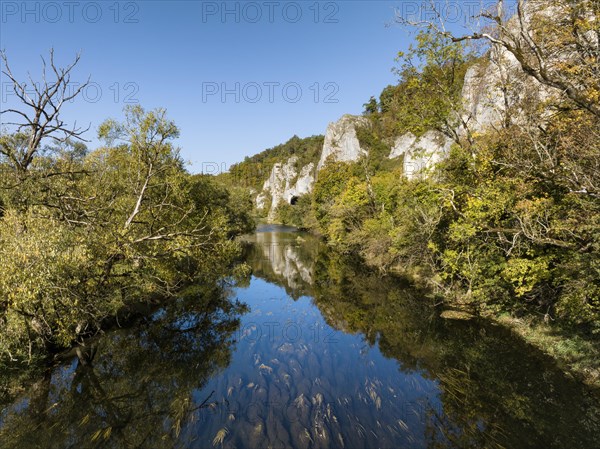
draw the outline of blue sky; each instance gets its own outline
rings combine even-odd
[[[84,95],[65,109],[64,118],[69,122],[93,126],[87,135],[92,148],[97,145],[95,128],[106,118],[120,118],[126,102],[138,102],[146,108],[165,107],[181,129],[180,145],[184,159],[192,163],[190,171],[199,172],[215,163],[224,168],[262,150],[283,142],[295,134],[301,137],[324,133],[328,123],[346,113],[359,114],[370,95],[378,95],[383,87],[396,81],[391,69],[398,51],[408,48],[411,37],[401,26],[385,26],[393,22],[395,8],[404,8],[415,3],[399,1],[342,1],[338,2],[292,1],[223,2],[191,1],[136,1],[12,2],[1,0],[0,45],[7,53],[13,72],[22,80],[30,70],[33,79],[39,79],[42,55],[54,46],[58,64],[66,64],[79,51],[83,57],[72,77],[72,83],[83,82],[90,76],[92,81]],[[15,101],[8,93],[5,76],[2,82],[2,107]]]

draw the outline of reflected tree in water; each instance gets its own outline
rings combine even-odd
[[[132,328],[113,333],[78,350],[78,356],[71,363],[36,383],[25,398],[11,406],[2,416],[0,432],[0,448],[79,448],[94,447],[117,448],[161,448],[186,447],[184,428],[196,419],[200,410],[215,406],[210,393],[200,398],[199,391],[209,378],[227,366],[230,360],[234,333],[239,328],[239,315],[245,311],[245,307],[226,298],[224,292],[218,289],[208,294],[191,294],[174,302]]]
[[[566,377],[550,360],[502,328],[484,322],[441,319],[432,299],[400,278],[384,277],[329,250],[305,235],[293,234],[286,236],[264,237],[249,249],[248,260],[256,277],[266,279],[268,283],[253,279],[254,289],[238,290],[240,297],[254,298],[251,320],[242,327],[239,318],[244,308],[218,292],[194,295],[173,303],[131,329],[108,334],[80,351],[79,358],[36,383],[22,400],[14,403],[1,417],[0,447],[159,447],[328,447],[533,448],[596,447],[600,437],[598,398],[575,381]],[[299,326],[320,322],[340,331],[336,345],[323,338],[315,339],[308,326],[295,339],[256,338],[259,328],[278,319],[281,323],[293,316]],[[292,298],[281,298],[281,285]],[[235,332],[237,352],[232,356]]]
[[[416,371],[438,382],[443,410],[424,406],[419,411],[426,423],[428,448],[477,448],[596,447],[600,438],[600,410],[597,396],[576,381],[563,374],[548,357],[526,344],[506,329],[486,322],[443,320],[427,294],[410,287],[405,281],[366,271],[365,267],[321,250],[315,269],[315,285],[312,292],[315,302],[331,326],[349,332],[362,334],[371,345],[377,344],[384,355],[399,361],[403,372]]]
[[[307,240],[298,244],[298,235],[278,236],[276,245],[273,236],[266,236],[251,250],[249,259],[257,276],[281,285],[297,296],[311,296],[329,325],[344,332],[362,335],[370,346],[377,345],[385,356],[399,361],[402,373],[417,373],[438,383],[441,409],[426,403],[405,404],[409,414],[418,415],[425,425],[424,446],[432,448],[524,447],[596,447],[600,437],[600,409],[594,393],[562,373],[551,360],[503,328],[480,321],[467,322],[441,319],[433,298],[413,287],[405,280],[389,276],[384,278],[376,271],[370,271],[361,263],[334,252],[305,235],[300,238]],[[310,282],[297,283],[302,277],[299,272],[294,273],[293,267],[310,270]]]

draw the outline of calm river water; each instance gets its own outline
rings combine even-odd
[[[252,277],[226,282],[217,288],[199,287],[131,327],[107,333],[81,350],[81,357],[70,357],[6,406],[0,415],[0,448],[238,448],[600,448],[600,398],[560,372],[549,360],[503,329],[483,322],[442,320],[426,295],[399,279],[384,278],[327,250],[318,240],[289,228],[268,226],[247,239],[246,261],[252,268]]]

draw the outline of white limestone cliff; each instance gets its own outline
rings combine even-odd
[[[462,92],[462,110],[454,112],[460,117],[460,123],[454,131],[458,137],[465,137],[467,130],[474,134],[501,125],[507,114],[511,114],[511,120],[518,120],[523,111],[513,109],[527,96],[543,97],[548,95],[540,85],[522,72],[516,60],[505,50],[496,48],[492,51],[488,60],[476,64],[467,71]],[[369,126],[369,119],[361,116],[344,115],[339,120],[328,125],[321,154],[315,170],[315,164],[311,163],[303,167],[297,167],[298,159],[293,157],[284,162],[275,164],[261,191],[256,198],[256,204],[259,209],[267,209],[269,222],[274,220],[277,206],[282,202],[293,203],[293,199],[311,192],[319,172],[328,161],[355,162],[368,153],[360,145],[357,135],[357,128],[361,126]],[[453,143],[452,139],[437,130],[429,130],[419,137],[409,132],[397,137],[393,143],[389,158],[404,157],[403,167],[405,176],[410,179],[422,176],[429,176],[433,167],[447,156]]]
[[[461,97],[461,107],[454,112],[457,124],[456,128],[450,131],[460,139],[464,139],[468,132],[472,135],[501,127],[506,120],[516,123],[527,121],[527,111],[523,110],[522,105],[537,104],[553,95],[550,89],[543,86],[533,78],[525,74],[516,58],[505,48],[493,45],[488,58],[477,63],[468,69],[464,80]],[[438,131],[430,130],[418,139],[410,132],[397,137],[389,156],[390,160],[404,154],[404,175],[410,179],[418,176],[427,176],[436,163],[446,157],[453,142],[450,138]],[[506,31],[518,36],[520,30],[517,21],[511,20]],[[526,10],[527,16],[533,12]],[[534,2],[528,7],[533,8]]]
[[[316,173],[321,170],[328,160],[349,162],[356,161],[367,152],[360,148],[355,127],[368,124],[368,120],[364,117],[345,115],[337,121],[329,124],[326,133],[320,159],[315,172],[315,164],[311,162],[308,165],[298,168],[298,157],[292,157],[284,163],[278,163],[273,166],[270,176],[265,182],[261,191],[256,198],[256,205],[258,209],[268,209],[268,220],[273,221],[275,217],[275,212],[278,205],[283,202],[290,204],[297,198],[311,192],[316,179]]]
[[[404,175],[409,179],[413,179],[419,176],[427,176],[430,169],[447,155],[450,150],[453,141],[439,131],[430,130],[418,138],[410,132],[398,137],[390,153],[389,159],[404,156],[403,167]]]
[[[458,135],[466,133],[465,125],[471,133],[480,133],[500,125],[507,119],[514,123],[520,123],[527,120],[527,111],[523,110],[523,105],[532,104],[539,104],[560,94],[558,90],[543,85],[533,77],[525,73],[517,59],[507,49],[500,45],[492,45],[488,58],[469,68],[466,74],[462,91],[462,124]],[[535,17],[547,19],[567,13],[558,5],[550,6],[546,0],[528,0],[524,5],[522,18],[515,16],[506,22],[505,32],[509,41],[522,41],[524,33],[528,32]],[[564,53],[549,55],[550,61],[556,57],[560,62],[569,56]]]
[[[292,203],[294,199],[310,192],[315,181],[314,170],[314,163],[310,163],[299,170],[297,168],[298,157],[290,157],[285,163],[278,163],[273,166],[270,176],[265,182],[263,186],[262,191],[256,198],[256,204],[258,209],[264,209],[268,207],[269,211],[268,217],[270,221],[273,220],[276,208],[281,202]],[[270,204],[267,203],[270,197]]]
[[[360,148],[360,144],[356,132],[356,127],[368,125],[368,120],[364,117],[348,115],[343,115],[337,122],[333,122],[328,125],[326,133],[321,157],[317,166],[317,171],[320,171],[328,160],[344,162],[356,161],[363,155],[367,153]]]

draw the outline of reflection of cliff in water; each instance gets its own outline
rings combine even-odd
[[[288,294],[295,299],[305,295],[310,295],[314,279],[315,262],[321,244],[319,240],[313,236],[303,233],[295,232],[294,228],[269,226],[261,229],[254,235],[245,239],[252,244],[247,247],[247,261],[251,266],[255,276],[277,284],[283,286]]]
[[[245,287],[230,290],[228,278],[219,289],[197,285],[188,297],[173,301],[130,328],[113,331],[81,347],[79,357],[68,358],[0,412],[0,448],[54,448],[73,447],[139,448],[277,447],[320,448],[347,447],[488,448],[600,448],[600,417],[598,396],[564,374],[548,358],[502,328],[475,320],[467,322],[442,320],[428,295],[399,278],[384,277],[334,252],[309,235],[269,228],[248,239],[247,260],[256,275]],[[234,295],[247,302],[251,312],[240,318],[247,309],[231,299]],[[294,297],[310,296],[296,301],[282,296],[281,285]],[[299,331],[288,335],[284,329]],[[335,333],[329,326],[346,333]]]

